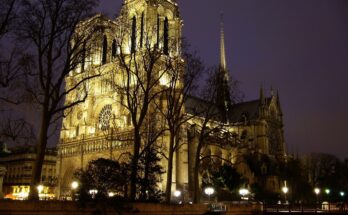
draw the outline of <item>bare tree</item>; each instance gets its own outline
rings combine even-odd
[[[130,199],[134,200],[137,192],[136,187],[136,181],[139,159],[141,154],[141,150],[144,146],[142,135],[147,116],[151,115],[155,109],[153,105],[154,101],[158,98],[161,92],[158,86],[162,75],[166,73],[167,68],[163,64],[163,51],[153,44],[151,44],[152,39],[150,34],[143,33],[146,40],[141,48],[137,48],[135,44],[137,32],[136,27],[126,24],[130,20],[123,20],[123,24],[125,25],[118,36],[118,44],[121,44],[120,52],[117,56],[117,63],[121,71],[121,80],[117,80],[114,85],[115,89],[121,97],[121,106],[126,109],[129,114],[132,127],[132,134],[133,148],[131,166],[130,191]],[[129,35],[131,35],[131,43],[128,42]],[[121,17],[128,17],[124,13]]]
[[[308,178],[309,182],[312,186],[326,186],[325,181],[333,176],[337,170],[340,160],[336,157],[334,155],[318,153],[313,153],[303,158],[305,159],[304,160],[304,165],[306,170],[308,174]]]
[[[0,101],[3,101],[7,103],[16,104],[19,102],[18,95],[13,92],[19,87],[12,85],[14,81],[19,78],[20,74],[20,61],[18,53],[17,47],[13,45],[14,39],[9,36],[14,29],[15,23],[16,18],[17,20],[18,0],[3,0],[0,5],[0,45],[3,50],[8,50],[0,52]],[[11,93],[8,92],[11,91]]]
[[[200,187],[199,178],[202,162],[208,160],[212,161],[217,160],[223,161],[231,164],[231,161],[222,157],[223,156],[208,154],[204,154],[209,145],[222,149],[226,148],[230,150],[238,147],[239,141],[236,141],[236,136],[229,132],[228,127],[228,123],[225,122],[225,115],[219,108],[216,103],[216,100],[218,96],[219,88],[221,87],[219,69],[212,69],[208,74],[205,85],[202,90],[201,97],[203,99],[195,98],[193,102],[188,104],[188,112],[196,117],[191,121],[196,123],[192,125],[189,138],[196,138],[195,152],[193,172],[193,202],[198,203],[200,199]],[[236,95],[238,95],[234,90],[230,90]],[[234,84],[233,88],[237,86]]]
[[[173,160],[175,152],[179,153],[178,151],[183,144],[181,139],[180,134],[188,120],[192,119],[195,115],[188,115],[185,110],[185,103],[190,95],[194,93],[197,88],[197,81],[204,70],[204,66],[202,61],[195,52],[190,52],[187,45],[184,45],[183,50],[184,48],[183,57],[184,61],[183,62],[181,56],[176,58],[166,58],[165,64],[168,69],[169,74],[168,82],[166,83],[167,87],[163,91],[157,105],[160,112],[164,119],[169,135],[168,153],[167,157],[168,161],[167,168],[167,177],[165,197],[167,203],[171,202],[171,195],[173,168]]]
[[[91,46],[94,44],[92,40],[95,30],[86,28],[84,34],[80,34],[74,30],[83,27],[78,25],[80,21],[88,17],[93,10],[96,4],[96,0],[22,0],[19,21],[16,32],[19,39],[23,42],[22,46],[27,46],[27,52],[23,54],[27,60],[25,70],[27,81],[26,89],[34,102],[38,105],[40,112],[40,124],[37,148],[37,157],[34,165],[30,189],[30,199],[38,199],[38,194],[36,188],[40,182],[42,165],[44,158],[50,126],[55,123],[62,117],[70,111],[68,110],[80,103],[84,102],[87,96],[87,81],[97,76],[97,73],[82,72],[78,77],[73,80],[69,81],[65,84],[64,79],[71,73],[76,71],[88,54],[88,50],[92,50]],[[63,101],[68,97],[73,99]]]
[[[22,144],[29,144],[34,143],[35,139],[35,133],[33,129],[33,126],[26,122],[24,119],[20,118],[16,119],[12,116],[11,115],[7,117],[4,116],[0,118],[2,122],[0,126],[0,140],[14,142]]]
[[[18,0],[4,0],[1,2],[0,9],[0,40],[1,40],[3,36],[9,32],[16,17],[16,8]]]

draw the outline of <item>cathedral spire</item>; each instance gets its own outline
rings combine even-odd
[[[220,31],[220,66],[222,70],[227,71],[226,59],[225,46],[225,41],[224,28],[223,13],[221,13],[220,28],[221,28]]]
[[[216,102],[220,109],[223,115],[224,120],[228,123],[228,116],[231,109],[232,105],[230,94],[229,78],[228,73],[226,62],[225,45],[225,40],[223,19],[223,15],[221,12],[221,17],[220,28],[221,26],[220,34],[221,32],[220,39],[220,62],[218,76],[218,81],[219,85],[217,91],[217,97]]]

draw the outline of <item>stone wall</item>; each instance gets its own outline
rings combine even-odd
[[[106,215],[114,215],[119,214],[115,210],[102,208],[104,207],[91,204],[83,208],[79,207],[75,202],[51,201],[32,202],[30,201],[0,201],[0,215],[27,215],[31,214],[40,215],[87,215],[102,214],[103,209]],[[122,215],[128,215],[132,214],[143,215],[170,215],[174,214],[179,215],[189,215],[208,214],[209,210],[208,205],[203,204],[189,205],[176,205],[154,204],[136,203],[123,206],[126,208],[122,213]],[[229,215],[243,215],[260,214],[262,209],[260,205],[237,205],[227,204],[227,212],[222,214]]]

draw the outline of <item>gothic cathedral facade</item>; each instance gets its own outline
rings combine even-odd
[[[130,55],[139,50],[154,46],[160,48],[164,55],[181,59],[181,42],[183,21],[180,16],[178,5],[175,0],[124,0],[120,14],[114,21],[101,15],[97,15],[81,23],[76,31],[81,34],[92,29],[98,29],[93,40],[96,44],[83,61],[80,67],[66,78],[66,85],[69,86],[78,81],[83,73],[100,74],[100,76],[88,81],[85,87],[88,91],[88,96],[84,102],[76,106],[63,120],[58,147],[57,172],[58,176],[58,184],[56,194],[60,197],[70,194],[70,186],[75,171],[86,167],[89,161],[101,158],[117,160],[122,160],[124,154],[132,153],[132,141],[126,141],[132,131],[132,120],[129,113],[122,103],[125,98],[113,88],[113,83],[128,81],[133,77],[126,76],[118,60],[118,55]],[[282,114],[278,94],[272,93],[270,97],[265,96],[261,88],[260,99],[226,106],[228,114],[227,125],[228,130],[238,136],[249,146],[244,152],[245,154],[254,149],[260,153],[276,157],[285,155]],[[193,118],[185,124],[181,139],[182,147],[175,153],[173,173],[173,184],[172,189],[183,189],[190,190],[194,165],[195,138],[188,137],[192,134],[192,124],[197,123]],[[234,149],[228,148],[222,149],[211,145],[208,153],[221,155],[224,159],[235,160],[237,156]],[[224,75],[226,83],[228,82],[225,54],[224,37],[222,30],[220,68]],[[166,187],[166,173],[159,178],[159,188],[164,191]],[[169,74],[164,74],[157,78],[159,84],[165,87]],[[191,99],[186,106],[189,115],[191,105],[197,105],[195,100]],[[168,139],[164,133],[159,144],[168,145]],[[108,139],[111,130],[116,131],[117,138]],[[165,169],[167,166],[167,160],[163,158],[161,164]],[[76,97],[65,98],[70,102]],[[247,168],[242,166],[240,170],[245,172]],[[250,172],[249,177],[252,182],[252,176]],[[148,107],[155,109],[152,105]]]

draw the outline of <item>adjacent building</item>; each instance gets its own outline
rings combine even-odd
[[[21,147],[8,150],[0,155],[0,165],[6,168],[6,173],[3,179],[3,191],[5,198],[16,199],[27,199],[29,192],[29,187],[34,163],[36,156],[35,148],[29,146],[27,147]],[[42,169],[41,182],[39,189],[41,199],[45,198],[50,199],[54,198],[54,188],[56,184],[56,164],[57,154],[56,149],[47,149]]]

